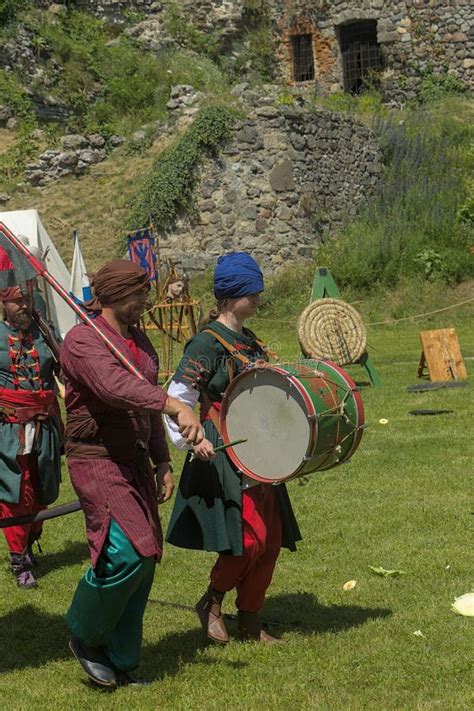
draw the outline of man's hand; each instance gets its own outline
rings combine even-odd
[[[202,426],[198,418],[189,406],[175,398],[168,396],[163,413],[170,416],[177,422],[181,435],[189,445],[198,445],[204,438]]]
[[[210,461],[216,457],[212,443],[208,439],[204,438],[198,445],[193,446],[193,451],[196,456],[200,459],[204,461]]]
[[[158,493],[158,505],[167,502],[172,496],[174,489],[174,478],[167,462],[156,467],[156,478]]]

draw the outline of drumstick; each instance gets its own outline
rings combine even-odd
[[[220,445],[214,448],[214,452],[224,451],[225,450],[230,447],[234,446],[238,444],[243,443],[248,441],[247,438],[246,438],[235,440],[226,444]]]
[[[215,452],[223,451],[230,447],[234,446],[238,444],[243,443],[248,441],[246,437],[242,439],[235,440],[226,444],[220,445],[214,448],[214,452],[217,453]],[[196,455],[192,452],[190,459],[191,462],[194,459]]]

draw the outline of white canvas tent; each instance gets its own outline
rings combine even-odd
[[[0,220],[18,237],[27,237],[29,245],[37,247],[45,256],[43,260],[47,269],[64,288],[69,292],[70,282],[70,274],[42,223],[36,209],[0,212]],[[77,318],[73,311],[51,287],[45,283],[43,279],[39,279],[39,285],[46,304],[48,319],[53,323],[62,337],[77,323]]]

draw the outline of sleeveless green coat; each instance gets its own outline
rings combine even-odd
[[[39,503],[46,505],[53,503],[58,498],[60,481],[61,463],[59,424],[55,417],[49,417],[42,422],[36,452],[38,463],[38,471]],[[2,422],[0,415],[0,501],[11,503],[19,503],[21,480],[21,472],[17,459],[19,444],[19,424]],[[53,367],[53,358],[37,326],[33,324],[30,330],[33,336],[33,344],[38,353],[41,377],[44,389],[54,389]],[[12,375],[10,371],[11,363],[8,350],[8,333],[14,334],[18,333],[6,323],[0,321],[0,389],[14,390]],[[34,361],[26,354],[19,365],[26,374]],[[31,390],[38,389],[37,381],[22,381],[22,389]]]

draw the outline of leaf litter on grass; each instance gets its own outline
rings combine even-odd
[[[376,567],[368,565],[369,568],[373,573],[382,577],[398,577],[407,574],[405,571],[398,569],[386,569],[380,566]]]

